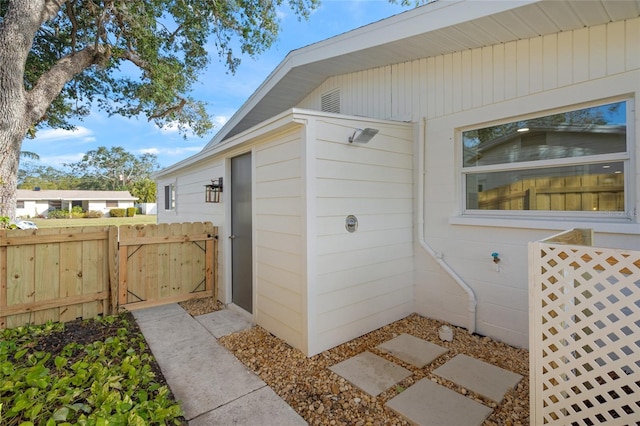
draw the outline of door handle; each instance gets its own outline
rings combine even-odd
[[[230,239],[234,240],[234,239],[238,238],[234,235],[230,235],[229,238]]]

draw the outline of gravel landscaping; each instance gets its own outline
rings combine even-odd
[[[263,380],[311,425],[406,425],[410,423],[383,406],[386,402],[424,377],[494,408],[492,415],[484,422],[484,426],[503,425],[529,425],[529,356],[527,350],[513,347],[486,337],[471,335],[461,328],[450,326],[454,331],[454,340],[450,342],[439,340],[438,329],[445,323],[413,314],[403,319],[312,357],[308,357],[259,326],[220,338],[219,342],[233,353],[242,362]],[[502,402],[498,405],[431,372],[459,354],[464,354],[519,374],[525,377],[515,388],[508,392]],[[369,351],[409,369],[413,375],[376,397],[371,397],[328,369],[332,366],[364,351]],[[392,339],[403,332],[448,348],[448,352],[426,367],[417,368],[376,349],[377,345]],[[181,303],[182,307],[195,316],[221,309],[225,306],[209,297]]]

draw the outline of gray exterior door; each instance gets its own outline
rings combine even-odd
[[[252,283],[252,193],[251,152],[231,159],[231,227],[232,283],[232,302],[238,306],[251,313],[253,312],[252,299],[253,294]]]

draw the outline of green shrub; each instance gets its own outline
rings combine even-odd
[[[126,210],[126,216],[129,217],[134,217],[136,213],[136,208],[134,207],[128,207]]]
[[[102,211],[90,210],[85,213],[85,217],[88,218],[100,218],[103,216],[103,212]]]
[[[48,218],[53,219],[64,219],[69,218],[69,212],[66,210],[52,210],[47,213]]]
[[[109,210],[109,213],[111,217],[125,217],[126,211],[124,208],[117,208]]]
[[[71,211],[71,217],[74,218],[83,218],[85,217],[85,213],[81,206],[74,206]]]

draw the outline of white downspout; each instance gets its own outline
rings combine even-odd
[[[468,331],[470,334],[475,332],[476,326],[476,306],[477,304],[475,295],[470,287],[464,281],[445,261],[442,254],[435,251],[425,240],[425,212],[424,203],[425,199],[424,195],[426,174],[425,165],[426,139],[426,119],[423,119],[420,124],[419,132],[418,163],[418,233],[420,246],[440,265],[467,295],[468,299],[468,306],[467,308],[469,316],[468,323]]]

